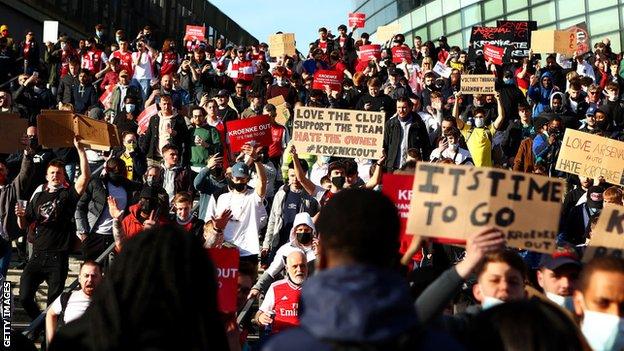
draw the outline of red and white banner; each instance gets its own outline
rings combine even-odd
[[[111,108],[111,102],[114,88],[115,89],[116,85],[112,84],[110,84],[107,89],[103,92],[99,99],[104,108],[104,110],[107,110]]]
[[[186,25],[186,29],[184,39],[185,41],[190,40],[204,41],[205,39],[205,32],[206,28],[203,26],[198,26]]]
[[[270,119],[268,115],[261,115],[263,116],[258,116],[226,122],[227,137],[229,141],[231,151],[235,153],[240,151],[244,144],[254,142],[256,146],[269,146],[272,142]]]
[[[483,54],[486,61],[487,62],[491,60],[495,65],[501,65],[503,64],[503,60],[505,48],[500,47],[489,44],[485,44],[483,48]]]
[[[236,312],[239,306],[237,306],[238,285],[239,253],[238,249],[228,248],[221,248],[219,249],[208,249],[209,255],[217,271],[218,290],[217,295],[219,311],[223,312]]]
[[[137,118],[138,128],[138,134],[144,134],[148,128],[149,122],[152,116],[155,116],[158,112],[157,104],[153,104],[145,108]]]
[[[344,73],[332,70],[317,70],[314,75],[313,85],[313,89],[317,89],[324,90],[326,84],[334,91],[342,91],[342,84]]]
[[[398,46],[392,48],[392,62],[395,63],[402,63],[404,59],[406,60],[409,65],[412,61],[411,49],[409,47],[405,46]]]
[[[365,26],[365,21],[366,15],[363,13],[349,13],[348,18],[348,27],[351,28],[355,28],[353,27],[360,28],[364,28]]]
[[[363,61],[367,61],[373,58],[375,58],[378,60],[382,59],[381,58],[381,45],[375,44],[371,45],[363,45],[359,47],[359,51],[358,56],[359,60]]]

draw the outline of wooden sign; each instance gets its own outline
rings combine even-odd
[[[583,256],[583,262],[589,262],[592,258],[604,256],[612,256],[620,258],[624,258],[624,206],[620,206],[613,204],[605,204],[601,212],[596,226],[592,232],[592,236],[589,244]]]
[[[555,178],[491,168],[479,168],[459,165],[419,163],[415,174],[407,228],[408,233],[415,235],[465,240],[471,233],[493,225],[504,232],[508,246],[540,252],[549,253],[554,250],[558,232],[560,211],[565,189],[565,182]]]
[[[602,176],[607,183],[624,185],[624,142],[574,130],[568,127],[565,132],[556,165],[557,170],[596,179]]]
[[[374,159],[378,159],[382,156],[385,116],[383,112],[306,107],[296,107],[293,125],[293,136],[292,141],[299,152],[320,155]]]
[[[475,74],[471,75],[465,74],[461,74],[461,85],[460,89],[462,94],[493,94],[495,91],[495,85],[496,77],[490,74],[478,75]]]
[[[281,34],[269,35],[269,45],[270,55],[273,57],[279,57],[283,55],[294,56],[296,55],[295,37],[295,33],[285,33]]]
[[[531,39],[531,48],[534,53],[558,53],[571,56],[576,52],[577,46],[577,39],[576,34],[565,30],[538,30],[532,32]]]

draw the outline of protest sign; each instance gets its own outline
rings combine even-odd
[[[588,30],[585,21],[577,24],[566,29],[570,34],[575,36],[576,40],[576,55],[580,56],[590,51],[590,39]]]
[[[397,63],[402,63],[404,59],[408,62],[406,63],[411,63],[412,61],[411,49],[409,47],[405,46],[400,46],[398,47],[394,47],[391,49],[392,53],[392,62]]]
[[[499,228],[505,235],[508,246],[540,252],[548,253],[554,251],[559,223],[559,215],[565,189],[565,182],[555,178],[491,168],[479,168],[459,165],[419,163],[415,175],[407,228],[408,234],[456,239],[466,239],[470,234],[491,226]]]
[[[59,22],[57,21],[50,21],[46,20],[43,24],[43,34],[42,38],[44,43],[50,42],[52,43],[56,43],[58,39],[58,30]]]
[[[385,116],[383,112],[306,107],[296,107],[293,125],[293,136],[292,141],[299,152],[320,155],[343,157],[355,157],[373,159],[379,159],[382,155]]]
[[[222,312],[235,312],[239,309],[237,305],[238,285],[239,253],[237,249],[231,248],[217,248],[208,250],[209,255],[216,269],[217,273],[218,288],[217,297],[219,310]]]
[[[111,124],[67,111],[56,111],[44,110],[37,116],[38,136],[40,144],[47,148],[74,147],[73,140],[75,136],[79,136],[82,144],[91,149],[95,150],[106,151],[112,147],[121,146],[120,136],[115,125]]]
[[[236,152],[240,151],[241,147],[247,143],[251,143],[257,146],[269,146],[272,141],[270,119],[268,115],[263,115],[261,116],[256,116],[244,119],[230,121],[226,122],[227,137],[229,141],[230,147],[232,152]]]
[[[576,52],[577,46],[576,42],[577,42],[576,34],[563,30],[540,30],[536,31],[533,31],[531,39],[531,50],[535,53],[558,53],[572,56]]]
[[[288,108],[283,96],[279,95],[266,101],[267,103],[272,104],[276,107],[276,111],[277,115],[274,122],[285,127],[287,123],[291,116],[290,111]]]
[[[491,60],[495,65],[502,65],[503,63],[503,58],[505,49],[503,48],[488,44],[485,44],[483,48],[483,54],[486,61],[487,62]]]
[[[495,85],[496,77],[490,74],[480,75],[472,74],[474,75],[462,74],[461,77],[461,82],[460,91],[464,94],[493,94],[495,91]]]
[[[311,88],[315,89],[324,90],[327,84],[333,91],[341,91],[342,89],[343,73],[333,70],[316,70],[314,74],[313,87]]]
[[[9,113],[0,113],[0,125],[2,126],[0,129],[0,153],[6,153],[8,154],[17,152],[23,150],[25,147],[21,140],[26,133],[28,126],[28,119],[22,119],[19,114]]]
[[[363,45],[359,47],[358,58],[362,61],[366,61],[376,57],[377,61],[381,59],[381,45],[375,44],[371,44],[373,45]]]
[[[511,30],[503,36],[500,44],[489,42],[489,44],[498,46],[505,49],[505,56],[507,60],[511,58],[521,58],[528,57],[529,51],[529,45],[531,41],[531,35],[532,31],[537,30],[537,22],[534,21],[497,20],[497,27]]]
[[[443,63],[439,61],[437,61],[437,62],[433,69],[433,72],[445,78],[449,78],[452,71],[452,68],[451,68],[447,66]]]
[[[376,35],[376,40],[379,42],[385,42],[392,39],[394,35],[399,34],[400,30],[400,26],[397,22],[393,24],[386,25],[384,26],[380,26],[377,28]]]
[[[184,39],[186,41],[188,40],[205,41],[205,32],[206,28],[204,26],[200,26],[186,25],[186,27]]]
[[[597,223],[591,234],[590,242],[583,256],[583,262],[589,262],[592,258],[606,256],[611,256],[620,258],[624,258],[624,207],[619,205],[611,204],[605,204],[601,212]]]
[[[157,104],[152,104],[146,108],[141,112],[137,118],[138,128],[138,133],[140,134],[144,134],[147,130],[149,123],[150,119],[158,113],[158,109]]]
[[[556,165],[557,170],[596,179],[602,176],[607,183],[618,184],[624,185],[624,142],[574,130],[568,127],[565,132]]]
[[[294,33],[284,33],[282,34],[269,35],[269,49],[271,57],[280,57],[283,55],[296,56],[295,37]]]
[[[349,13],[348,18],[348,27],[351,28],[364,28],[365,26],[365,19],[366,15],[363,13]]]

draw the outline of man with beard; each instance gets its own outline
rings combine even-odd
[[[275,282],[270,287],[256,315],[255,320],[256,324],[266,327],[271,325],[271,334],[275,334],[292,327],[299,326],[298,311],[299,299],[301,292],[302,285],[308,276],[306,254],[299,250],[295,250],[286,257],[286,266],[287,274],[286,278]]]
[[[102,280],[102,272],[100,267],[95,261],[85,261],[80,268],[79,279],[81,289],[73,292],[64,292],[55,300],[46,313],[46,339],[49,345],[57,330],[57,326],[66,324],[81,317],[90,304],[91,298],[95,290]]]

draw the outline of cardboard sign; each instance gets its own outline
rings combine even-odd
[[[402,63],[404,59],[406,60],[409,65],[412,61],[411,49],[409,47],[405,46],[400,46],[398,47],[394,47],[391,49],[392,53],[392,62],[395,63]]]
[[[566,29],[570,34],[576,36],[576,47],[577,45],[576,54],[578,57],[590,51],[591,50],[590,45],[590,39],[588,30],[585,21],[577,24]]]
[[[362,61],[367,61],[373,59],[371,58],[375,58],[378,60],[382,59],[381,58],[381,45],[375,44],[371,44],[373,45],[363,45],[359,47],[358,58]]]
[[[503,48],[488,44],[485,44],[483,48],[483,54],[486,61],[486,62],[491,60],[495,65],[502,65],[503,63],[503,58],[505,49]]]
[[[255,143],[255,146],[269,146],[272,142],[270,119],[268,115],[261,116],[257,116],[244,119],[230,121],[226,122],[227,136],[232,152],[239,152],[242,146],[248,143]]]
[[[269,49],[271,57],[280,57],[284,55],[292,56],[296,56],[295,35],[294,33],[285,33],[281,34],[269,35]]]
[[[534,53],[559,53],[572,56],[577,51],[577,39],[576,34],[563,30],[540,30],[532,32],[531,47]]]
[[[184,39],[185,41],[189,40],[194,41],[205,41],[205,33],[206,29],[204,26],[200,26],[186,25],[186,27]]]
[[[462,94],[493,94],[495,91],[495,85],[496,77],[490,74],[478,75],[473,75],[461,74],[461,89]]]
[[[0,113],[0,125],[2,126],[0,129],[0,153],[4,153],[9,154],[24,150],[25,146],[22,143],[21,139],[26,133],[28,126],[28,119],[22,119],[19,114],[9,113]]]
[[[296,107],[293,125],[293,136],[292,141],[298,152],[319,155],[346,157],[354,157],[372,159],[379,159],[382,155],[385,116],[383,112],[306,107]]]
[[[565,182],[558,179],[524,173],[491,168],[478,168],[458,165],[419,163],[415,175],[407,229],[408,233],[430,237],[438,237],[456,239],[464,239],[473,232],[492,226],[499,228],[505,235],[508,246],[540,252],[549,253],[555,249],[555,243],[558,231],[560,211],[565,189]]]
[[[399,34],[400,30],[400,25],[397,23],[393,23],[395,24],[391,24],[383,26],[379,26],[377,29],[376,34],[376,38],[378,42],[385,42],[390,40],[395,36],[393,35]]]
[[[607,256],[611,256],[620,258],[624,258],[624,207],[613,204],[605,204],[601,212],[596,226],[592,232],[592,236],[589,244],[583,256],[583,262],[587,262],[596,257]]]
[[[556,165],[557,170],[596,179],[602,176],[607,183],[624,185],[624,142],[619,141],[567,128],[565,132]]]
[[[276,107],[276,111],[277,115],[274,122],[285,127],[287,123],[291,116],[290,112],[284,99],[282,95],[279,95],[271,99],[267,100],[267,103],[272,104]]]
[[[348,27],[351,28],[364,28],[365,26],[365,21],[366,15],[363,13],[349,13],[348,16]]]
[[[229,248],[220,248],[218,249],[208,249],[209,255],[216,269],[216,273],[218,284],[218,288],[217,297],[219,310],[222,312],[236,312],[239,306],[237,306],[238,285],[239,253],[237,249]]]
[[[58,30],[59,22],[57,21],[50,21],[46,20],[43,24],[43,33],[42,40],[45,44],[47,42],[56,43],[58,39]]]
[[[115,125],[111,124],[67,111],[60,111],[52,112],[44,110],[37,118],[38,132],[38,136],[40,144],[47,148],[74,147],[73,140],[76,135],[82,138],[81,143],[86,147],[95,150],[106,151],[113,147],[121,146],[120,136]]]
[[[157,104],[152,104],[146,108],[141,112],[137,118],[138,128],[138,134],[145,134],[146,131],[149,125],[150,118],[158,114],[158,108]]]
[[[433,69],[433,72],[445,78],[449,78],[452,71],[452,68],[447,66],[443,63],[439,61],[437,61],[437,62]]]
[[[327,84],[333,91],[341,91],[342,89],[343,73],[333,70],[316,70],[314,74],[313,87],[311,88],[315,89],[324,90]]]

